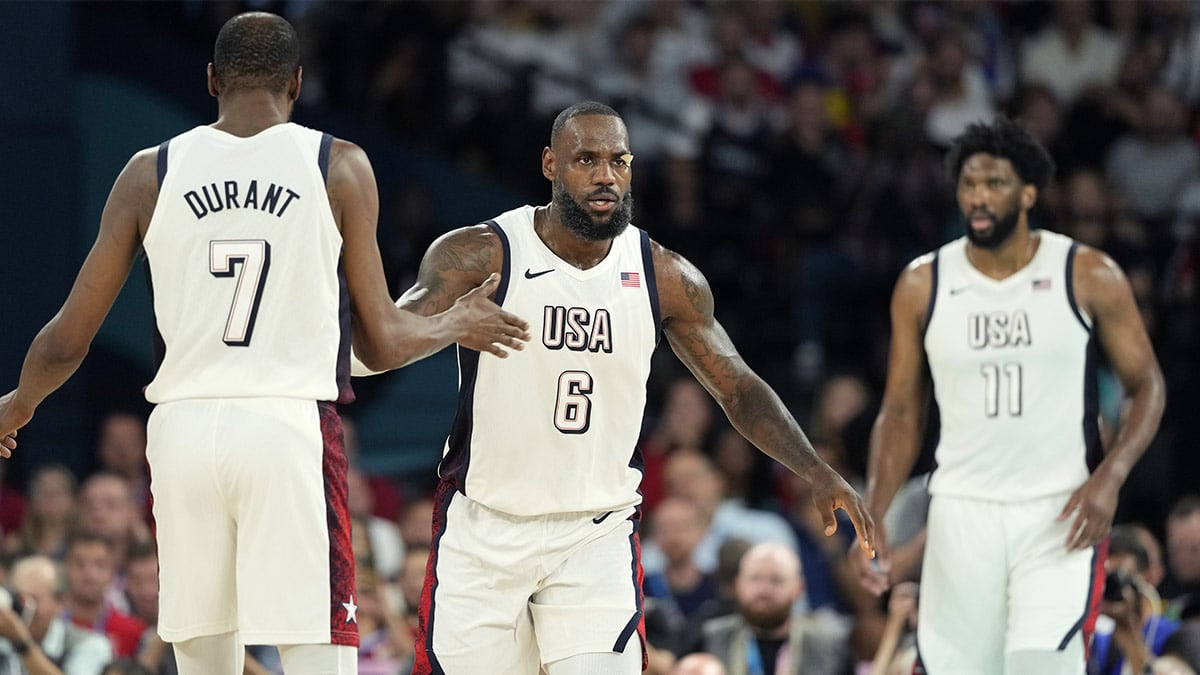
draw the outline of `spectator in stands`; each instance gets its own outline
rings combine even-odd
[[[694,557],[696,548],[703,539],[709,526],[708,516],[696,502],[678,497],[666,497],[649,518],[648,540],[653,541],[662,552],[666,562],[663,570],[646,574],[642,583],[646,600],[662,618],[668,633],[678,632],[690,617],[694,616],[703,605],[717,598],[717,581],[714,573],[702,571],[696,564]],[[670,640],[666,640],[660,642],[665,645]]]
[[[68,543],[64,564],[66,583],[63,616],[77,626],[107,636],[117,656],[135,656],[146,625],[142,621],[119,610],[107,601],[106,594],[116,578],[116,563],[113,547],[109,540],[95,534],[75,534]]]
[[[0,673],[33,673],[43,675],[98,675],[113,658],[112,646],[104,636],[73,625],[63,614],[63,577],[54,561],[45,555],[35,555],[18,560],[13,566],[10,582],[12,590],[27,601],[29,610],[26,616],[19,615],[7,606],[0,606],[0,665]]]
[[[1189,495],[1180,499],[1169,512],[1166,524],[1166,546],[1168,574],[1161,587],[1161,596],[1168,602],[1167,615],[1178,618],[1182,613],[1183,608],[1200,596],[1200,496]]]
[[[777,543],[755,545],[743,556],[735,583],[737,614],[708,620],[703,627],[703,650],[718,657],[729,673],[774,673],[778,675],[842,675],[849,667],[848,625],[828,614],[794,613],[794,604],[803,592],[803,579],[799,561],[793,549]]]
[[[1020,77],[1026,84],[1041,84],[1053,91],[1063,105],[1068,106],[1089,87],[1111,87],[1115,82],[1123,54],[1123,47],[1118,39],[1093,21],[1093,3],[1059,0],[1054,4],[1054,19],[1052,24],[1020,45]]]
[[[143,519],[148,522],[152,519],[151,512],[152,500],[149,487],[150,481],[146,451],[146,427],[145,420],[133,412],[115,411],[105,416],[100,425],[96,450],[101,469],[122,476],[128,484],[132,499]]]
[[[77,526],[76,479],[69,469],[59,464],[48,464],[38,468],[34,473],[29,484],[29,506],[19,531],[7,537],[3,546],[7,553],[19,555],[43,554],[60,561],[64,557],[67,539]]]

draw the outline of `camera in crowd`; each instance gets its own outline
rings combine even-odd
[[[1111,602],[1120,602],[1126,600],[1125,589],[1128,588],[1133,589],[1136,597],[1137,588],[1135,579],[1131,574],[1123,570],[1114,570],[1107,573],[1103,595],[1103,600]]]

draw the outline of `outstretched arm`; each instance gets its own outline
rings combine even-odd
[[[147,149],[132,157],[116,180],[103,210],[97,237],[63,306],[35,337],[26,355],[17,388],[0,399],[0,457],[9,457],[16,444],[17,430],[27,424],[42,401],[65,382],[78,368],[89,349],[91,343],[124,283],[140,248],[140,243],[157,196],[156,149]]]
[[[528,338],[526,322],[502,310],[488,299],[498,282],[484,275],[474,287],[469,287],[427,317],[396,308],[388,295],[376,237],[378,198],[374,174],[366,155],[357,145],[337,139],[331,149],[328,185],[329,200],[343,237],[344,266],[353,314],[353,344],[356,355],[367,368],[378,371],[396,368],[428,356],[455,342],[472,349],[504,357],[509,349],[519,349]]]
[[[850,516],[864,551],[873,551],[874,525],[860,498],[841,476],[818,457],[807,438],[775,392],[748,367],[715,317],[711,289],[702,274],[688,260],[654,243],[654,260],[664,331],[674,352],[718,402],[735,428],[756,447],[811,483],[814,502],[821,513],[827,536],[836,530],[835,509],[842,508]]]
[[[1068,550],[1087,548],[1101,542],[1110,531],[1119,491],[1129,473],[1156,433],[1165,403],[1165,384],[1127,279],[1115,262],[1099,251],[1082,246],[1076,253],[1073,277],[1077,303],[1091,316],[1094,328],[1111,366],[1122,383],[1125,399],[1120,427],[1103,460],[1087,481],[1071,497],[1060,515],[1060,521],[1077,512],[1067,540]]]

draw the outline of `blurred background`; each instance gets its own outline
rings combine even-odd
[[[409,287],[424,247],[447,229],[479,222],[521,203],[547,203],[550,192],[538,165],[554,114],[581,98],[612,104],[627,121],[634,153],[635,224],[696,263],[712,283],[719,317],[750,364],[779,391],[800,421],[853,473],[865,467],[866,439],[885,374],[891,285],[906,262],[963,232],[941,161],[947,142],[969,122],[1002,113],[1019,118],[1053,154],[1059,173],[1032,213],[1037,226],[1071,235],[1114,256],[1129,276],[1169,383],[1168,408],[1159,435],[1125,488],[1118,520],[1144,521],[1158,532],[1171,502],[1200,485],[1197,365],[1196,225],[1200,218],[1200,4],[1181,0],[1138,2],[601,1],[179,2],[0,3],[0,201],[6,205],[0,228],[6,280],[0,292],[0,383],[14,385],[26,346],[63,300],[92,239],[108,189],[130,154],[216,117],[204,80],[215,34],[226,18],[250,8],[276,11],[295,23],[304,46],[304,87],[293,120],[360,143],[374,162],[381,195],[379,238],[392,294]],[[37,466],[57,461],[82,477],[96,469],[99,422],[113,412],[148,413],[140,391],[152,376],[150,307],[144,271],[137,267],[80,372],[40,408],[13,461],[0,464],[7,489],[19,493]],[[413,367],[354,384],[360,399],[344,411],[357,425],[358,466],[406,500],[427,490],[451,418],[456,387],[454,352],[447,350]],[[666,394],[684,371],[667,351],[657,355],[645,425],[648,435],[663,423]],[[758,453],[749,453],[755,494],[775,494],[778,480]],[[1120,418],[1118,383],[1101,378],[1107,425]],[[718,454],[723,429],[717,421],[697,443]]]

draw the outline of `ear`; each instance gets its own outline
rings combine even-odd
[[[289,100],[293,102],[298,100],[302,86],[302,66],[297,66],[287,90]]]
[[[545,178],[553,182],[556,174],[555,161],[555,156],[553,150],[547,146],[542,150],[542,172]]]
[[[209,94],[213,97],[219,97],[220,92],[213,63],[209,62],[206,69],[207,77],[207,86]]]
[[[1021,205],[1023,210],[1028,210],[1032,208],[1036,202],[1038,193],[1038,190],[1036,186],[1028,184],[1022,187],[1021,200]]]

